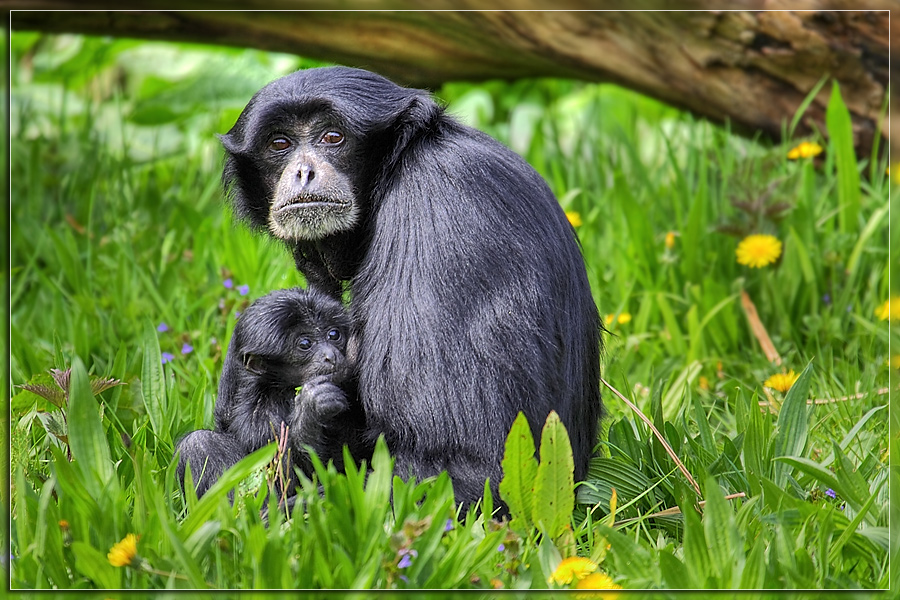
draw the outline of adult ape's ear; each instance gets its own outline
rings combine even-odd
[[[390,166],[396,164],[400,157],[416,139],[436,130],[438,122],[443,115],[444,109],[428,96],[424,95],[417,95],[412,98],[407,105],[398,115],[393,124],[393,146],[387,162]]]
[[[225,134],[216,134],[216,136],[219,140],[226,151],[231,154],[237,154],[240,150],[241,142],[234,137],[233,130]]]
[[[418,154],[417,147],[427,138],[429,133],[436,133],[445,110],[428,96],[423,93],[413,96],[404,107],[400,110],[392,120],[386,131],[387,137],[385,157],[380,166],[376,196],[381,196],[391,188],[395,179],[401,176],[399,171],[417,161]]]

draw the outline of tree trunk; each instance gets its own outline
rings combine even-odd
[[[577,12],[424,12],[44,12],[14,11],[11,20],[13,30],[38,30],[181,40],[254,47],[369,68],[405,84],[432,87],[449,80],[476,80],[550,76],[614,82],[720,122],[728,120],[738,130],[765,132],[777,140],[808,93],[826,76],[836,79],[852,116],[857,153],[870,154],[876,130],[889,137],[887,119],[879,120],[886,102],[888,80],[889,11],[828,12],[824,11]],[[825,131],[824,115],[831,86],[825,85],[808,108],[797,132],[803,135],[815,128]],[[57,8],[87,8],[77,0],[45,0],[41,5]],[[281,0],[282,7],[315,7],[316,2]],[[388,3],[418,9],[418,0]],[[764,2],[743,2],[754,7]],[[146,0],[145,8],[157,5]]]

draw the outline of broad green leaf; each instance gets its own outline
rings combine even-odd
[[[650,480],[643,472],[620,458],[606,458],[598,457],[590,460],[586,483],[579,486],[576,500],[580,503],[594,505],[600,503],[603,509],[607,508],[611,499],[611,488],[616,489],[620,505],[631,501],[645,493],[652,487]]]
[[[774,436],[773,458],[788,456],[802,457],[807,440],[810,411],[807,401],[810,380],[812,373],[811,361],[788,391],[779,413]],[[779,461],[775,466],[774,480],[777,485],[784,486],[790,471],[787,464]]]
[[[75,568],[83,575],[92,581],[99,588],[116,589],[122,587],[121,580],[122,570],[112,566],[109,562],[106,554],[108,550],[103,552],[84,542],[76,541],[72,543],[72,552],[75,558]]]
[[[770,477],[772,466],[770,459],[769,448],[771,433],[771,422],[768,417],[763,415],[758,403],[758,395],[755,393],[749,396],[745,393],[739,391],[740,397],[739,401],[744,403],[749,422],[743,445],[743,458],[751,495],[756,496],[760,491],[760,478]]]
[[[99,414],[99,407],[92,393],[87,372],[79,357],[74,357],[70,382],[70,392],[68,421],[69,427],[68,437],[73,456],[85,478],[85,483],[92,497],[99,498],[104,494],[114,475],[109,448]]]
[[[162,441],[171,443],[171,433],[166,426],[166,401],[164,377],[160,350],[156,331],[149,319],[144,319],[142,340],[143,356],[141,379],[142,393],[144,403],[155,435]]]
[[[705,532],[700,517],[691,501],[692,495],[685,488],[679,503],[684,519],[684,540],[683,544],[684,562],[691,577],[697,586],[703,587],[708,578],[712,575],[711,559]]]
[[[503,478],[500,483],[499,490],[502,499],[507,505],[514,522],[520,524],[519,531],[529,531],[533,525],[531,518],[532,514],[538,465],[535,455],[535,445],[527,419],[520,411],[511,428],[506,440],[504,456],[502,462]]]
[[[853,143],[852,120],[848,109],[842,99],[838,83],[834,80],[831,95],[826,111],[826,123],[837,172],[839,211],[839,230],[845,234],[856,231],[861,199],[860,180]]]
[[[765,552],[767,544],[767,539],[763,536],[758,536],[755,541],[745,560],[739,584],[741,589],[759,589],[763,587],[765,575]]]
[[[208,549],[209,551],[209,545],[221,530],[222,526],[221,522],[213,520],[205,522],[198,530],[194,532],[185,540],[184,547],[194,560],[201,558]]]
[[[734,584],[734,577],[742,571],[744,562],[743,545],[735,523],[734,513],[718,484],[714,476],[707,479],[705,489],[705,502],[702,521],[706,540],[708,544],[711,566],[719,575],[719,585],[724,588],[731,588]]]
[[[555,411],[551,411],[542,430],[540,449],[540,462],[537,469],[532,517],[544,534],[554,539],[561,535],[566,525],[570,522],[574,504],[574,462],[569,437],[566,430]]]

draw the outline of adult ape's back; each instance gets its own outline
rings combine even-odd
[[[351,308],[359,335],[359,389],[370,432],[384,433],[402,474],[430,475],[448,469],[460,501],[473,501],[481,495],[486,477],[499,484],[504,439],[518,411],[524,411],[537,435],[549,411],[556,409],[571,435],[577,479],[585,475],[599,420],[599,322],[575,233],[545,182],[524,160],[493,139],[446,116],[425,92],[400,87],[379,76],[355,69],[331,68],[298,72],[262,88],[223,140],[228,154],[225,174],[237,212],[286,241],[311,284],[338,293],[341,280],[350,280]]]

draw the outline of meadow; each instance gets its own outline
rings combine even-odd
[[[896,390],[899,307],[898,230],[889,228],[891,178],[886,160],[854,155],[848,114],[832,81],[822,79],[831,135],[795,136],[803,111],[785,125],[784,143],[743,136],[615,86],[558,80],[447,84],[435,92],[453,114],[507,144],[543,174],[578,232],[596,302],[608,328],[602,362],[606,414],[588,480],[573,486],[566,468],[565,432],[549,421],[544,440],[509,444],[502,492],[513,513],[510,522],[491,519],[494,498],[458,515],[447,475],[420,482],[392,478],[390,455],[380,446],[370,464],[342,475],[323,464],[299,492],[302,507],[287,516],[266,492],[274,446],[252,454],[202,499],[180,492],[172,462],[174,444],[187,430],[209,428],[224,351],[240,310],[267,291],[304,284],[285,249],[235,222],[222,197],[219,134],[228,130],[251,95],[269,80],[317,62],[256,51],[87,37],[11,34],[10,138],[10,436],[10,559],[2,561],[14,589],[179,588],[772,589],[897,589],[897,536],[890,537],[891,463],[898,464]],[[871,156],[884,156],[882,139]],[[233,506],[226,493],[237,485]]]

